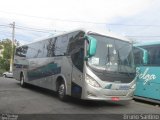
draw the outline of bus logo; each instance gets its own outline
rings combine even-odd
[[[140,79],[144,80],[144,84],[143,82],[144,85],[148,82],[152,80],[156,79],[156,75],[154,74],[149,74],[149,68],[146,68],[143,73],[142,71],[141,73],[140,68],[137,68],[136,71],[136,80],[137,78]]]

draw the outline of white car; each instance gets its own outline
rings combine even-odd
[[[3,75],[3,77],[6,77],[13,78],[13,73],[11,72],[4,72]]]

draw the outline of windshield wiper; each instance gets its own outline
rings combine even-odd
[[[110,51],[109,46],[107,46],[108,50],[106,58],[106,66],[107,64],[108,62],[110,66]]]

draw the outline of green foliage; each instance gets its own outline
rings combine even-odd
[[[0,69],[0,76],[4,75],[2,74],[7,70],[1,69]]]
[[[0,45],[0,49],[3,49],[3,47],[4,46]]]
[[[0,70],[3,70],[8,71],[10,66],[10,60],[2,58],[1,56],[0,58]]]
[[[0,72],[3,71],[9,71],[11,57],[12,51],[12,41],[9,39],[5,39],[1,41],[0,42],[0,47],[1,45],[0,49],[4,49],[2,55],[3,53],[3,57],[4,58],[0,57]],[[14,50],[15,52],[15,47],[16,47],[14,44]],[[20,43],[16,42],[17,44],[16,45]]]
[[[4,46],[3,57],[3,58],[7,60],[11,58],[12,50],[12,41],[8,39],[6,39],[2,41],[2,45]]]

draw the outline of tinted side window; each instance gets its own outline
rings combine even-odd
[[[57,37],[50,39],[45,42],[46,47],[45,51],[46,49],[47,53],[46,57],[51,57],[55,56],[55,46],[57,39]]]
[[[148,51],[149,59],[148,57],[149,61],[148,59],[148,65],[155,66],[160,66],[160,45],[152,45],[148,46],[142,47]]]
[[[41,58],[54,56],[54,48],[55,44],[54,46],[55,42],[54,44],[54,39],[46,39],[48,40],[41,41],[34,43],[28,45],[28,51],[26,57],[29,58]]]
[[[43,57],[43,45],[41,41],[39,42],[38,42],[28,45],[28,51],[26,57],[29,58],[39,58]]]
[[[134,52],[133,50],[134,54],[134,61],[136,65],[142,65],[143,63],[143,51],[138,48],[135,47],[133,48]]]
[[[55,55],[58,56],[62,56],[67,54],[67,49],[69,40],[68,39],[68,35],[62,35],[64,36],[59,36],[57,39],[55,47]]]
[[[23,47],[18,47],[16,50],[16,51],[15,55],[21,57],[26,57],[27,49],[28,51],[28,46],[21,46]]]
[[[47,57],[47,44],[49,40],[46,40],[42,41],[41,45],[42,43],[41,47],[42,45],[41,51],[42,49],[41,57]]]
[[[68,39],[68,35],[63,35],[65,36],[61,36],[53,38],[52,38],[45,40],[30,44],[27,47],[27,55],[25,52],[25,57],[30,58],[37,58],[52,57],[57,56],[66,55],[67,51],[68,44],[69,40]],[[15,52],[18,54],[21,54],[22,57],[24,53],[21,53],[26,51],[22,50],[25,48],[19,48],[19,51]]]
[[[82,72],[83,72],[83,68],[84,56],[84,40],[80,39],[81,38],[84,36],[84,32],[78,31],[73,33],[72,33],[68,35],[69,39],[68,54],[72,55],[71,56],[72,61],[75,67],[81,71]]]

